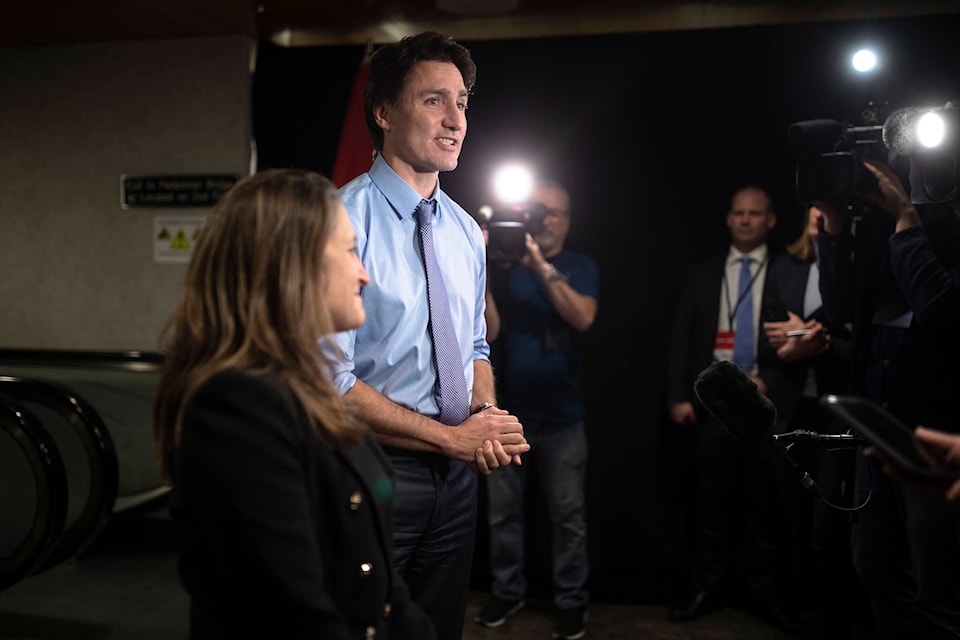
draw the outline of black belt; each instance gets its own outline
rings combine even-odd
[[[413,450],[383,445],[382,448],[389,458],[399,458],[416,460],[426,467],[441,474],[446,475],[449,471],[451,460],[442,454],[431,452]]]

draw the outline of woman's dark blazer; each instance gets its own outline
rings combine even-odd
[[[831,334],[830,348],[822,354],[789,363],[780,362],[765,335],[761,335],[760,355],[780,365],[768,368],[777,372],[768,379],[768,393],[777,408],[779,431],[789,430],[798,408],[809,369],[813,368],[817,383],[818,393],[845,393],[850,370],[850,352],[849,333],[842,327],[827,327]],[[789,254],[782,254],[773,264],[768,273],[767,293],[769,307],[778,309],[775,320],[786,320],[788,310],[803,318],[803,305],[812,260],[801,261]],[[809,319],[816,319],[826,324],[826,319],[821,310],[816,310]]]
[[[204,382],[185,407],[171,508],[172,516],[186,527],[187,543],[179,564],[180,578],[191,599],[190,622],[191,638],[281,638],[288,639],[435,638],[434,628],[424,612],[410,600],[409,593],[392,566],[392,470],[372,438],[351,447],[325,445],[309,426],[301,405],[279,376],[227,370]]]

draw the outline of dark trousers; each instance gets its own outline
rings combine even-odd
[[[749,443],[736,440],[712,417],[700,416],[697,426],[697,498],[695,513],[693,580],[695,588],[717,594],[731,587],[733,578],[740,577],[747,591],[746,595],[759,604],[781,599],[780,567],[784,544],[784,516],[777,483],[774,453],[760,442]]]
[[[527,596],[525,539],[527,511],[525,501],[529,470],[533,470],[543,492],[550,521],[554,603],[559,610],[587,605],[589,595],[586,586],[589,574],[585,489],[588,453],[586,435],[583,422],[566,425],[546,425],[523,418],[525,434],[532,447],[522,466],[512,465],[497,470],[485,478],[488,491],[488,510],[490,530],[490,568],[493,579],[491,590],[495,596],[509,600],[519,600]]]
[[[960,512],[955,508],[904,486],[883,473],[875,462],[862,455],[857,460],[856,493],[858,504],[870,499],[859,513],[852,532],[854,565],[870,600],[878,638],[882,640],[943,640],[960,637]]]
[[[452,461],[436,454],[423,454],[384,447],[396,471],[396,489],[394,497],[394,565],[409,588],[414,601],[425,610],[435,624],[438,640],[458,640],[462,637],[476,531],[478,478],[466,462]]]

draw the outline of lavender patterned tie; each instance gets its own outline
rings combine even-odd
[[[436,259],[432,234],[432,219],[437,206],[435,200],[422,200],[417,207],[417,218],[423,258],[426,272],[429,303],[430,329],[434,350],[434,356],[440,390],[440,421],[448,425],[458,425],[469,416],[469,400],[460,348],[450,313],[448,297],[439,265]]]

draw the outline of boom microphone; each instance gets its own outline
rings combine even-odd
[[[756,385],[737,364],[727,361],[716,361],[698,374],[694,384],[695,394],[706,409],[723,427],[736,440],[744,442],[757,442],[762,440],[776,422],[777,414],[775,406],[767,397],[760,393]]]
[[[808,472],[795,463],[781,442],[768,434],[776,422],[777,413],[774,405],[765,395],[761,394],[757,386],[738,365],[728,361],[717,361],[699,373],[694,384],[694,392],[705,408],[734,439],[746,443],[758,443],[763,442],[784,459],[798,476],[802,485],[814,494],[819,496],[819,488]]]

